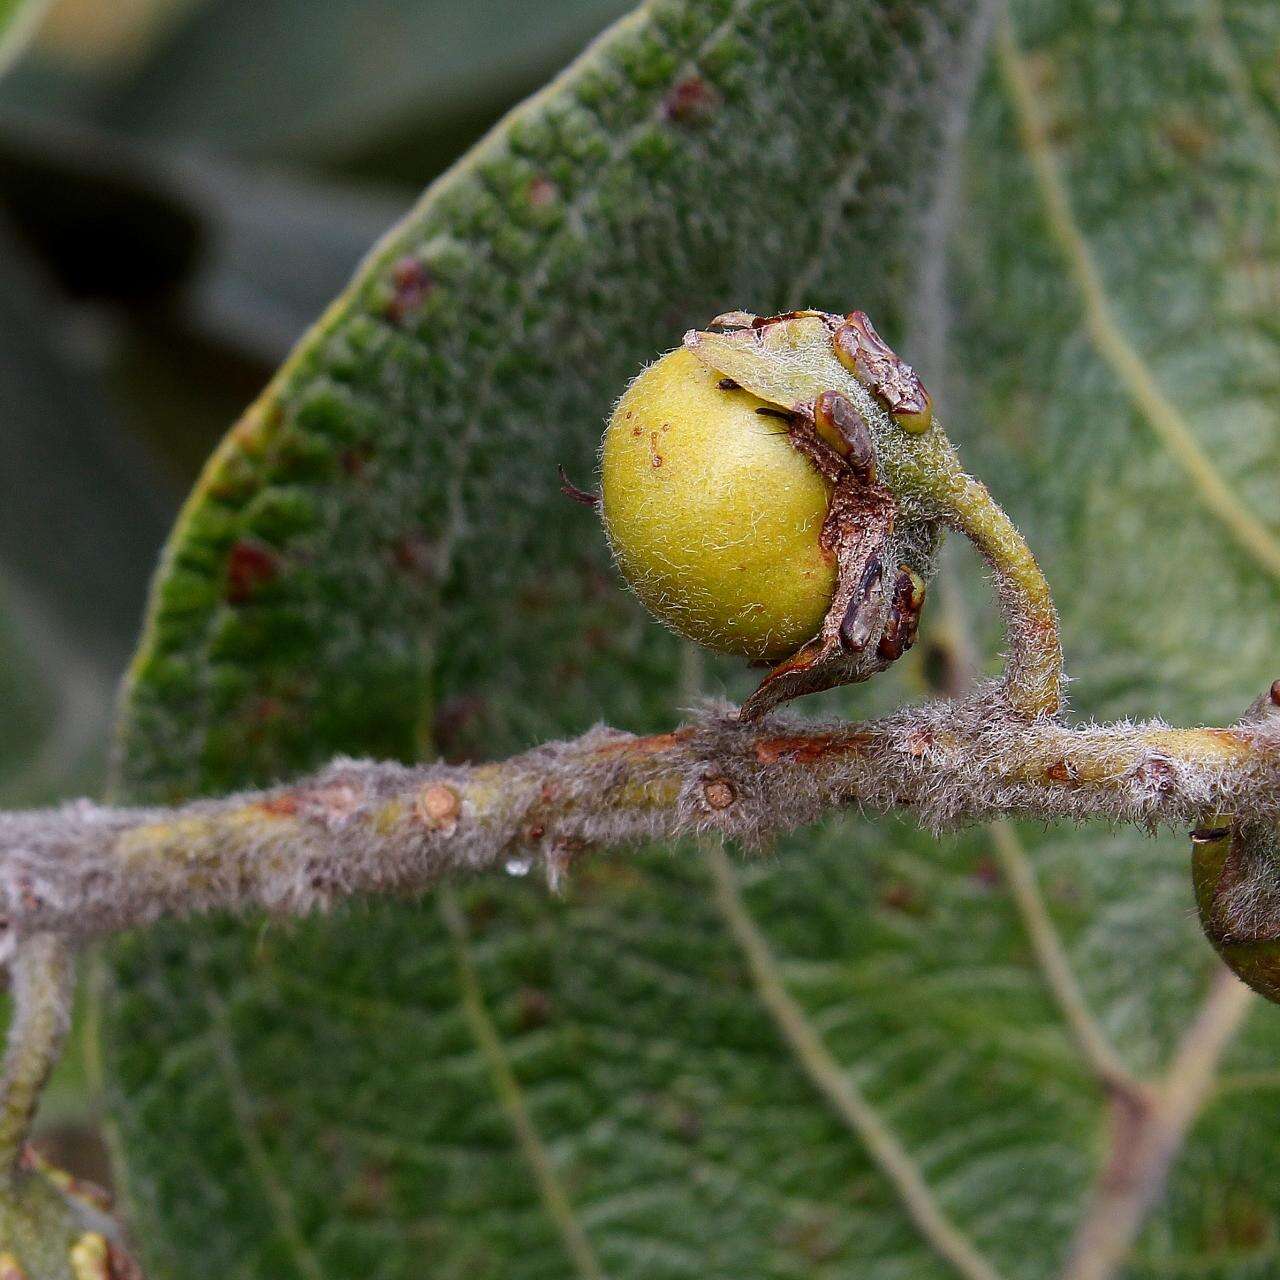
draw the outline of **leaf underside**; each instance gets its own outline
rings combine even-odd
[[[121,719],[118,794],[164,800],[285,776],[334,754],[494,756],[604,718],[633,730],[670,725],[688,694],[688,661],[616,585],[591,514],[559,497],[556,463],[585,483],[605,412],[638,365],[723,309],[862,308],[923,372],[966,456],[1022,525],[1058,590],[1080,712],[1229,720],[1269,681],[1276,585],[1211,514],[1092,336],[1083,293],[1026,159],[1002,80],[988,72],[966,122],[966,63],[975,14],[956,4],[742,0],[652,5],[620,25],[437,186],[374,255],[213,460],[170,543]],[[100,1015],[103,1058],[138,1232],[154,1277],[669,1277],[950,1276],[856,1136],[827,1107],[769,1019],[696,853],[656,851],[591,859],[558,901],[524,878],[468,884],[417,905],[359,905],[318,921],[161,927],[112,947]],[[1008,1278],[1053,1276],[1106,1147],[1110,1111],[1057,1013],[982,831],[938,843],[897,822],[844,817],[797,838],[738,877],[784,982],[832,1053],[894,1128],[943,1208]],[[1167,3],[1097,9],[1047,0],[1014,10],[1058,166],[1122,327],[1240,502],[1276,531],[1278,107],[1272,62],[1280,14],[1260,0],[1203,17]],[[1027,834],[1044,894],[1090,1004],[1133,1072],[1157,1072],[1192,1014],[1213,962],[1193,928],[1184,852],[1176,839],[1058,829]],[[1280,1128],[1277,1015],[1256,1009],[1228,1057],[1233,1087],[1210,1097],[1127,1274],[1266,1275],[1280,1226],[1271,1156]],[[920,650],[900,674],[835,705],[865,707],[920,692]],[[967,561],[955,568],[982,651],[995,652],[979,575]],[[950,309],[931,269],[952,223]],[[747,680],[717,665],[704,683],[741,695]]]

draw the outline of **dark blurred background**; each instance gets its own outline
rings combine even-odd
[[[0,77],[0,803],[13,808],[101,789],[115,690],[133,645],[151,572],[166,530],[204,459],[307,327],[344,285],[359,259],[426,186],[511,106],[541,85],[630,3],[623,0],[50,0],[33,35]],[[105,1165],[85,1102],[79,1054],[71,1052],[43,1107],[43,1141],[54,1158],[102,1179]]]

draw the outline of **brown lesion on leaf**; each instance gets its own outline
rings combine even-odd
[[[706,123],[712,118],[720,104],[720,95],[703,77],[695,73],[687,75],[673,84],[663,99],[663,114],[667,120],[680,124],[693,125]]]
[[[339,464],[346,475],[354,479],[361,477],[373,455],[372,446],[366,444],[348,447],[339,454]]]
[[[422,262],[414,256],[407,256],[400,259],[394,266],[391,273],[392,295],[385,307],[385,314],[388,320],[397,325],[402,324],[420,309],[435,288],[435,281]]]
[[[273,550],[254,540],[242,538],[233,543],[228,556],[225,594],[228,602],[236,605],[248,603],[261,587],[273,581],[279,572],[279,557]]]
[[[424,582],[434,581],[438,574],[439,548],[420,529],[414,529],[400,535],[391,543],[391,555],[396,567],[412,577]]]
[[[558,199],[560,193],[558,185],[545,175],[538,174],[531,179],[526,190],[526,197],[531,207],[536,208],[542,208],[551,204]]]

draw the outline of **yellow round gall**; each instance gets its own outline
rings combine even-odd
[[[817,634],[835,591],[837,566],[818,541],[830,497],[830,487],[788,440],[785,420],[755,411],[768,405],[746,392],[730,385],[688,351],[680,348],[648,367],[629,385],[609,421],[602,447],[602,518],[619,569],[643,604],[672,630],[711,649],[759,660],[784,658]]]

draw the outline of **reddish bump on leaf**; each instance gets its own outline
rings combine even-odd
[[[397,567],[413,576],[426,580],[433,579],[437,558],[434,546],[421,532],[414,530],[396,539],[392,546],[392,555]]]
[[[971,874],[973,882],[985,889],[995,889],[1002,881],[1003,877],[998,864],[990,855],[983,855],[975,864]]]
[[[880,896],[880,904],[886,909],[904,914],[912,915],[923,914],[924,908],[914,887],[903,881],[894,881],[885,887]]]
[[[399,325],[420,308],[435,287],[435,282],[422,263],[416,257],[408,256],[399,260],[392,269],[392,283],[395,291],[386,308],[387,319]]]
[[[286,707],[282,700],[268,695],[264,695],[251,700],[248,707],[248,712],[251,719],[256,722],[262,724],[277,720],[285,713]]]
[[[341,467],[346,474],[353,477],[359,477],[364,471],[372,452],[369,446],[359,446],[343,449],[339,459]]]
[[[675,83],[664,98],[663,112],[667,119],[682,124],[698,124],[707,121],[714,113],[719,101],[718,93],[701,77],[695,74],[685,77]]]
[[[517,994],[519,1024],[523,1030],[531,1030],[543,1025],[548,1021],[551,1011],[551,999],[545,991],[524,985]]]
[[[559,197],[559,189],[556,184],[544,175],[537,175],[530,182],[527,189],[527,199],[532,208],[542,208],[554,202]]]
[[[275,553],[258,543],[241,538],[232,547],[228,558],[226,598],[230,604],[242,604],[249,600],[258,588],[274,579],[278,568],[278,561]]]

